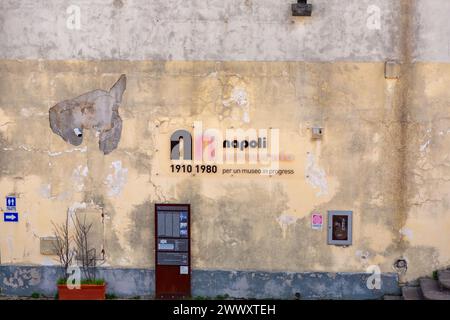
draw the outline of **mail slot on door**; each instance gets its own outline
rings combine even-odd
[[[174,265],[179,266],[188,264],[188,255],[187,253],[167,252],[158,252],[158,264],[161,265]]]

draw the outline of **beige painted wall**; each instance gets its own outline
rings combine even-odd
[[[52,235],[51,221],[62,222],[67,211],[88,210],[105,214],[103,234],[107,266],[153,267],[154,202],[192,203],[192,251],[194,268],[240,270],[362,272],[371,264],[380,265],[382,272],[392,272],[394,260],[403,256],[409,261],[407,278],[412,279],[450,263],[449,237],[450,215],[446,211],[449,169],[446,153],[448,118],[445,114],[449,96],[446,84],[450,83],[448,65],[422,63],[414,67],[413,91],[408,99],[408,139],[406,181],[402,174],[402,123],[398,121],[399,81],[384,79],[384,63],[228,62],[13,61],[3,60],[0,64],[0,112],[1,162],[0,195],[17,194],[20,223],[0,223],[1,263],[22,264],[56,264],[55,257],[40,255],[39,238]],[[258,177],[246,175],[222,175],[223,164],[215,175],[173,174],[169,172],[169,136],[176,129],[190,129],[195,121],[202,121],[205,128],[280,128],[280,151],[293,154],[294,160],[280,163],[282,168],[295,169],[294,176]],[[95,132],[86,132],[82,146],[70,146],[50,130],[47,110],[58,102],[95,89],[109,89],[121,73],[127,74],[127,88],[119,112],[124,122],[122,136],[118,149],[105,156],[98,148]],[[321,231],[311,230],[310,215],[314,210],[326,215],[326,210],[352,210],[354,214],[354,245],[345,248],[326,245],[326,227]],[[316,125],[325,127],[323,140],[312,140],[309,128]],[[247,102],[239,104],[233,90],[245,95]],[[399,205],[404,191],[407,199],[406,209]]]

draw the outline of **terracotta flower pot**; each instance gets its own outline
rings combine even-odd
[[[65,285],[57,285],[58,289],[58,294],[59,300],[105,300],[106,284],[100,285],[92,285],[82,284],[80,289],[70,289]]]

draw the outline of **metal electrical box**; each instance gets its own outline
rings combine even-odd
[[[352,223],[353,211],[328,211],[328,244],[335,245],[348,246],[352,244]]]
[[[191,296],[191,290],[190,231],[190,205],[172,204],[155,204],[155,249],[156,253],[155,258],[155,275],[156,297],[162,299],[176,299]]]

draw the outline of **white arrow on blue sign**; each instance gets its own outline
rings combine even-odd
[[[5,212],[4,215],[4,222],[18,222],[18,213],[12,212]]]

